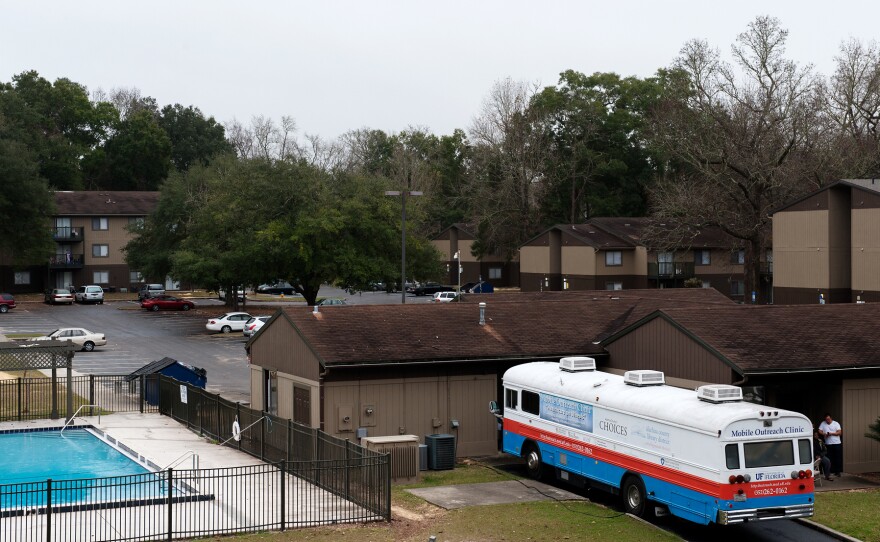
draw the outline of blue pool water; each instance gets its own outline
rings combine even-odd
[[[53,505],[157,497],[165,494],[165,486],[156,475],[84,429],[66,429],[62,434],[60,430],[5,433],[0,433],[0,508],[45,506],[49,494],[47,480],[52,479],[51,498]]]

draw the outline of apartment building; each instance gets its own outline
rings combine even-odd
[[[880,179],[847,179],[836,182],[800,198],[773,212],[773,230],[775,265],[774,299],[777,304],[843,303],[865,301],[880,302]]]
[[[441,231],[432,241],[433,246],[437,249],[446,265],[447,274],[445,279],[448,284],[464,284],[486,280],[496,287],[511,287],[519,286],[519,263],[516,259],[507,262],[501,254],[487,254],[477,258],[472,253],[473,247],[476,237],[471,226],[461,223],[456,223]]]

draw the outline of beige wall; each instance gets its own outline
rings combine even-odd
[[[316,381],[312,381],[287,374],[278,372],[278,414],[281,418],[294,420],[294,394],[293,390],[296,385],[309,390],[310,400],[310,418],[309,425],[312,427],[320,427],[320,384]]]
[[[868,425],[874,423],[880,413],[880,379],[843,380],[843,411],[839,419],[843,430],[844,470],[848,472],[858,473],[880,471],[880,443],[863,436],[868,430]]]
[[[324,384],[325,431],[336,436],[353,439],[358,427],[366,428],[369,436],[386,436],[404,434],[416,434],[423,443],[425,434],[453,434],[457,436],[457,455],[466,456],[491,454],[497,451],[497,427],[495,418],[488,413],[488,402],[496,399],[496,375],[465,375],[330,382]],[[452,427],[453,418],[459,422],[458,430]],[[344,421],[345,415],[351,417],[349,424]]]
[[[596,276],[596,252],[594,248],[590,246],[563,246],[561,249],[561,272],[566,275]]]
[[[852,289],[856,294],[860,291],[880,291],[880,209],[875,208],[855,209],[851,210],[852,216],[851,256],[852,262]]]
[[[829,288],[829,231],[828,226],[829,214],[827,210],[780,212],[773,215],[774,286],[793,288]]]
[[[311,381],[319,381],[320,364],[315,355],[302,339],[300,335],[285,316],[282,314],[269,321],[250,344],[250,354],[253,362],[267,369],[281,372]]]
[[[545,274],[550,273],[550,247],[546,246],[524,246],[520,248],[520,273],[540,273]]]
[[[71,219],[72,227],[83,227],[83,236],[82,249],[85,257],[84,261],[85,265],[92,266],[96,269],[106,266],[125,264],[124,255],[122,249],[132,236],[126,229],[129,223],[129,217],[107,217],[109,230],[92,230],[92,217],[77,217]],[[92,247],[96,244],[107,244],[109,249],[109,256],[97,258],[92,256]]]
[[[632,249],[611,249],[597,251],[595,255],[595,274],[600,276],[639,275],[643,276],[647,275],[647,268],[645,256]],[[621,252],[621,266],[606,266],[606,253],[616,251]]]

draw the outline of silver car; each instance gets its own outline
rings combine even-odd
[[[95,285],[91,285],[87,286],[78,287],[75,293],[75,301],[79,303],[92,303],[103,304],[104,298],[104,292],[102,287]]]
[[[242,332],[245,337],[250,337],[254,335],[272,316],[258,316],[251,318],[246,322]]]

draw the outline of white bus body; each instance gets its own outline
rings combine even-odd
[[[700,387],[700,393],[655,383],[664,381],[662,373],[651,371],[632,371],[623,376],[592,370],[577,370],[577,365],[596,363],[590,358],[564,358],[559,364],[547,362],[529,363],[513,367],[504,373],[503,452],[525,458],[530,475],[539,476],[543,466],[554,467],[557,477],[570,482],[609,488],[622,493],[626,511],[644,516],[658,506],[666,507],[671,514],[699,523],[733,524],[748,521],[812,516],[814,500],[812,430],[810,421],[799,413],[735,400],[742,391],[732,386]]]

